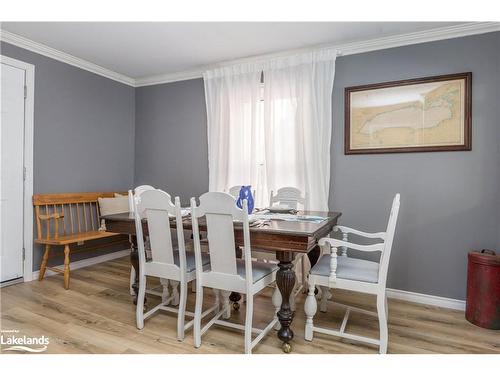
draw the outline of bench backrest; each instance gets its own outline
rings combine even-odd
[[[33,204],[35,208],[35,214],[37,230],[37,239],[50,239],[57,238],[61,235],[67,235],[80,233],[99,229],[100,225],[100,212],[97,198],[114,197],[115,192],[84,192],[82,193],[65,193],[39,194],[33,195]],[[121,194],[128,194],[125,192],[118,192]]]

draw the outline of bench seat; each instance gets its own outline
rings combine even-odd
[[[74,234],[58,236],[57,238],[43,239],[36,239],[35,243],[41,244],[58,245],[63,245],[83,242],[85,241],[106,238],[116,236],[120,234],[103,231],[87,231],[89,232],[76,233]]]

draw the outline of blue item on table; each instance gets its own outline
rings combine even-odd
[[[251,189],[251,185],[247,185],[249,186],[242,186],[239,193],[239,196],[236,203],[239,208],[242,208],[242,204],[244,199],[247,199],[248,214],[251,214],[253,210],[254,206],[254,201]]]

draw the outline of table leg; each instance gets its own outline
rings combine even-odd
[[[135,235],[131,235],[130,238],[131,251],[130,256],[130,260],[131,264],[135,271],[135,279],[132,288],[134,291],[134,304],[137,305],[137,299],[139,287],[139,260],[137,243],[137,239]],[[145,296],[144,306],[146,306],[146,298]]]
[[[308,258],[312,267],[317,263],[321,254],[321,250],[319,246],[317,244],[312,250],[307,253]]]
[[[294,314],[290,307],[289,300],[295,284],[296,276],[292,262],[293,254],[288,252],[277,252],[278,263],[279,269],[276,275],[276,283],[282,297],[281,307],[277,314],[281,327],[277,333],[278,337],[283,343],[282,348],[285,353],[290,353],[292,349],[290,342],[293,338],[294,334],[290,327],[293,320]]]
[[[240,307],[240,303],[239,302],[241,299],[241,294],[236,292],[231,292],[229,299],[232,303],[232,306],[234,310],[238,311]],[[242,256],[242,252],[240,247],[238,246],[236,246],[236,257],[240,260]]]
[[[241,299],[241,294],[236,292],[231,292],[229,299],[232,303],[232,306],[234,310],[238,311],[240,307],[240,303],[239,302]]]
[[[311,268],[317,263],[321,254],[321,249],[317,244],[312,250],[307,253],[308,258],[311,266]],[[319,289],[315,288],[315,295],[318,294],[318,290]],[[307,294],[307,287],[305,288],[306,290],[305,291]]]

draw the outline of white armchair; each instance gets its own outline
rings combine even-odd
[[[309,289],[305,304],[306,323],[305,328],[305,339],[309,341],[313,340],[313,332],[317,332],[368,343],[378,345],[380,353],[386,353],[388,343],[386,281],[389,262],[397,220],[400,204],[400,195],[396,194],[394,198],[386,232],[368,233],[338,225],[334,230],[343,232],[343,239],[323,238],[318,242],[324,251],[322,256],[311,270],[308,280]],[[332,330],[314,326],[313,319],[317,309],[317,304],[314,292],[316,286],[348,290],[377,295],[377,313],[341,304],[336,304],[346,308],[346,312],[339,330]],[[378,316],[380,335],[378,340],[344,332],[349,318],[350,310]],[[347,248],[368,252],[381,252],[380,263],[355,258],[347,257]],[[360,245],[348,241],[349,232],[363,237],[382,240],[382,242],[370,245]],[[326,294],[324,290],[321,311],[326,311]],[[341,256],[337,256],[339,247],[341,251]]]

